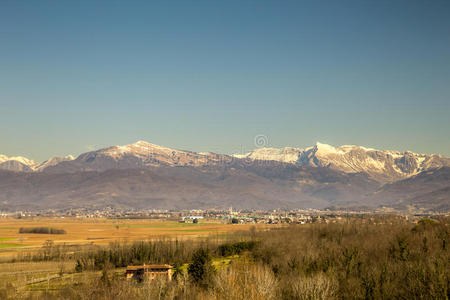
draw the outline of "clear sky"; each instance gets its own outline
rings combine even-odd
[[[79,154],[95,148],[144,140],[157,144],[181,149],[235,153],[254,149],[254,136],[261,134],[268,136],[270,147],[309,147],[317,141],[334,145],[354,144],[383,149],[411,150],[417,152],[450,154],[450,1],[379,0],[245,1],[12,1],[2,0],[0,4],[0,154],[23,155],[40,161],[54,155]]]

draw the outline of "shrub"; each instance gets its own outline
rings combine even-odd
[[[242,241],[244,242],[229,243],[220,245],[218,248],[218,252],[220,256],[226,256],[237,255],[241,254],[242,253],[240,252],[253,250],[257,243],[256,241]]]
[[[334,297],[337,290],[337,284],[336,280],[327,276],[322,273],[319,273],[311,277],[305,277],[293,278],[287,281],[285,287],[281,290],[282,296],[285,299],[313,300],[317,299],[318,300],[332,299]]]
[[[19,233],[24,234],[24,233],[39,234],[66,234],[66,231],[62,229],[57,229],[49,227],[33,227],[25,228],[21,227],[19,230]]]
[[[240,262],[233,264],[228,268],[221,269],[218,273],[215,279],[214,294],[217,299],[225,299],[229,300],[236,299],[268,299],[266,300],[276,299],[277,281],[273,273],[267,266],[245,262]]]

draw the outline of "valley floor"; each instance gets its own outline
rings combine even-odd
[[[219,300],[254,299],[448,299],[450,295],[450,221],[448,217],[438,216],[433,219],[410,220],[395,215],[361,215],[347,217],[336,223],[317,223],[267,226],[215,224],[208,223],[192,224],[143,220],[128,220],[116,227],[116,220],[92,220],[79,224],[74,220],[53,220],[49,225],[66,230],[68,238],[60,237],[39,247],[37,238],[23,241],[11,239],[20,226],[42,226],[43,220],[5,221],[1,230],[4,234],[0,243],[22,245],[35,243],[35,248],[19,249],[12,258],[4,257],[4,262],[0,264],[0,299],[215,299]],[[173,266],[174,276],[170,282],[163,278],[142,281],[126,280],[124,272],[127,265],[168,264]],[[134,241],[114,240],[116,231],[142,232],[143,241],[136,232]],[[107,237],[114,242],[90,245],[87,235],[91,238]],[[83,245],[62,246],[66,240],[84,241]],[[186,233],[182,238],[174,238],[180,231]],[[146,238],[149,232],[157,233],[152,239]]]
[[[180,239],[201,237],[207,235],[221,235],[238,230],[247,230],[253,225],[241,224],[237,225],[218,220],[201,220],[198,224],[188,223],[180,223],[176,220],[140,219],[117,219],[95,218],[40,218],[36,217],[19,219],[7,218],[0,218],[0,260],[10,259],[21,253],[27,253],[43,246],[50,239],[54,245],[79,246],[86,245],[106,245],[115,241],[129,242],[137,240],[155,239],[161,236]],[[19,233],[20,228],[39,228],[46,227],[65,230],[66,234],[45,234]],[[261,223],[255,226],[264,227]]]

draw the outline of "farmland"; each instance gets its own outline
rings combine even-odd
[[[194,238],[209,235],[220,235],[239,230],[248,230],[251,225],[233,225],[218,221],[212,221],[202,220],[197,224],[155,219],[151,220],[131,220],[125,219],[117,220],[113,219],[69,218],[40,218],[20,219],[4,218],[0,220],[0,259],[8,259],[20,252],[29,251],[39,248],[48,240],[52,240],[55,245],[106,245],[112,242],[117,241],[127,242],[138,240],[154,239],[162,236],[182,239],[185,238]],[[32,228],[34,227],[47,227],[65,230],[66,234],[47,234],[19,233],[20,228]]]
[[[22,245],[1,249],[10,253],[0,264],[0,299],[241,299],[448,299],[450,282],[448,241],[450,237],[449,217],[413,220],[397,216],[368,215],[341,218],[341,222],[280,225],[234,225],[202,221],[198,225],[156,220],[112,220],[100,219],[79,221],[70,219],[5,220],[1,243]],[[170,264],[174,271],[173,280],[155,279],[148,281],[126,280],[124,274],[126,266],[144,264]],[[24,234],[22,239],[18,238],[18,229],[31,226],[64,229],[67,234]]]

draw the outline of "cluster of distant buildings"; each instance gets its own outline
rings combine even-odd
[[[333,210],[303,209],[285,210],[281,209],[273,210],[233,210],[233,208],[225,209],[216,209],[174,210],[168,210],[152,209],[148,210],[126,209],[119,209],[111,207],[107,207],[103,209],[91,208],[77,208],[56,210],[34,211],[0,212],[0,217],[26,218],[33,217],[83,218],[135,219],[161,219],[181,222],[184,223],[193,223],[204,222],[205,220],[225,223],[240,224],[257,224],[261,223],[266,224],[295,224],[320,223],[338,222],[350,216],[354,217],[363,216],[375,213],[382,214],[391,214],[409,216],[426,217],[433,216],[433,214],[426,214],[388,213],[384,211],[365,211]]]

